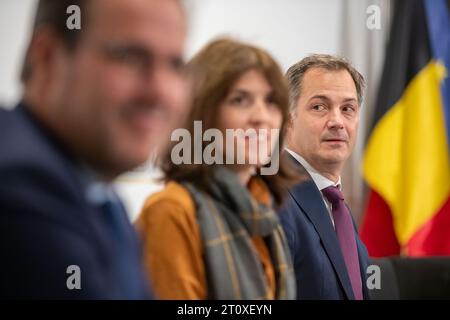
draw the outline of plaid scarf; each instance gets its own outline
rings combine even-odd
[[[257,202],[251,195],[248,189],[241,184],[236,174],[223,167],[218,167],[213,178],[213,182],[207,193],[199,190],[189,183],[184,183],[194,200],[197,211],[197,219],[203,241],[205,265],[209,299],[267,299],[272,296],[264,272],[263,267],[251,238],[255,236],[261,236],[268,247],[275,272],[276,282],[276,288],[275,299],[294,299],[296,290],[294,273],[286,239],[277,215],[272,208]]]

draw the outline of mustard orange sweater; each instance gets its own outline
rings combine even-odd
[[[203,258],[203,246],[200,231],[196,219],[195,205],[187,189],[179,183],[171,182],[161,191],[151,196],[147,199],[143,209],[137,221],[136,226],[144,244],[144,258],[145,268],[150,279],[153,290],[159,299],[208,299],[207,289],[206,274]],[[275,275],[268,248],[261,237],[253,237],[254,247],[260,258],[272,296],[275,297]],[[268,204],[270,197],[269,190],[262,180],[255,178],[250,181],[248,187],[254,198],[258,201]]]

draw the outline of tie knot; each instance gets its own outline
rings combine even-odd
[[[330,186],[328,187],[323,189],[322,192],[327,199],[327,200],[333,204],[335,204],[344,199],[342,192],[340,191],[338,187],[334,186]]]

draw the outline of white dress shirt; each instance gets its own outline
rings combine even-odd
[[[293,151],[287,148],[285,148],[287,152],[289,152],[307,171],[311,176],[318,189],[321,191],[326,188],[330,186],[336,186],[341,190],[342,187],[341,182],[341,176],[336,183],[330,180],[322,175],[307,162],[304,158]],[[332,207],[331,203],[327,200],[321,192],[322,198],[327,209],[332,223],[334,228],[334,220],[332,214]]]

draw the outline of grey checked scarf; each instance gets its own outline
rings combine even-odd
[[[208,299],[268,299],[271,295],[260,259],[251,238],[255,236],[261,236],[268,247],[275,272],[276,286],[275,299],[295,299],[295,279],[288,245],[277,215],[273,209],[257,202],[246,188],[239,181],[237,175],[222,167],[217,167],[213,181],[207,193],[200,191],[191,184],[184,183],[193,198],[196,205],[197,220],[203,241],[205,266],[207,276],[208,294]]]

